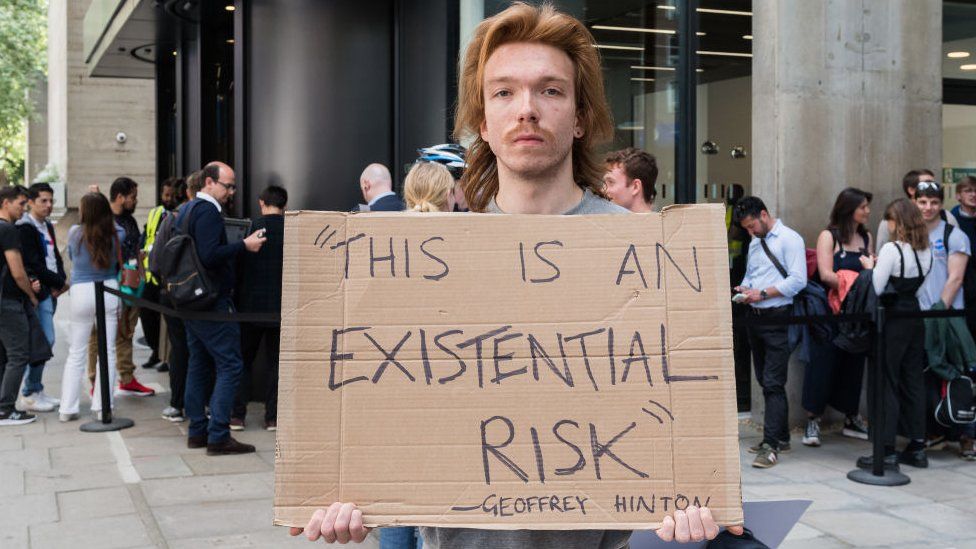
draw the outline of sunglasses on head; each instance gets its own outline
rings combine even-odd
[[[930,189],[938,191],[939,189],[939,183],[932,181],[922,181],[924,182],[919,182],[917,186],[917,190],[922,191]]]

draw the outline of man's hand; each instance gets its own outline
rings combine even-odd
[[[259,251],[266,240],[264,228],[256,231],[243,240],[246,250],[253,253]]]
[[[673,518],[669,516],[665,517],[660,528],[656,532],[659,538],[666,542],[675,541],[680,543],[697,542],[714,539],[719,534],[719,528],[712,516],[710,510],[706,507],[699,509],[694,506],[690,506],[684,511],[675,511]],[[734,535],[743,535],[743,526],[733,526],[727,529]]]
[[[747,299],[743,303],[749,304],[758,302],[762,301],[760,290],[740,286],[735,288],[736,291],[745,295]]]
[[[37,279],[32,279],[31,282],[31,288],[35,295],[40,293],[41,289],[41,284],[39,280]]]
[[[337,543],[344,544],[350,542],[360,543],[364,541],[370,529],[363,526],[362,512],[356,508],[356,504],[335,502],[327,510],[319,509],[315,511],[305,528],[292,527],[289,532],[292,537],[303,533],[311,541],[316,541],[321,537],[326,543]]]

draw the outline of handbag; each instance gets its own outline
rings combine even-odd
[[[145,280],[145,274],[142,266],[142,262],[137,260],[134,266],[124,264],[121,252],[121,246],[117,235],[113,235],[119,269],[118,278],[120,291],[125,294],[138,298],[142,296],[144,290]],[[126,301],[124,305],[133,306],[131,302]]]
[[[34,308],[29,301],[24,301],[24,309],[28,322],[29,364],[42,364],[53,358],[53,351],[40,323],[40,320]]]

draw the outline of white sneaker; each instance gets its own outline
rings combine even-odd
[[[60,399],[51,396],[42,391],[35,394],[39,399],[49,403],[55,406],[60,406]]]
[[[182,422],[186,419],[184,416],[183,411],[171,406],[169,406],[162,411],[162,418],[175,423]]]
[[[804,445],[816,447],[821,445],[819,419],[810,419],[808,421],[802,441]]]
[[[56,406],[42,398],[42,393],[32,393],[32,394],[25,396],[23,394],[19,395],[15,404],[16,409],[21,411],[40,412],[49,412],[54,410]]]
[[[59,413],[59,421],[63,423],[73,421],[79,419],[79,413]]]

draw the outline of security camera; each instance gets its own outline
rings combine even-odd
[[[127,140],[127,136],[125,132],[120,131],[116,134],[115,138],[118,144],[124,144]]]

